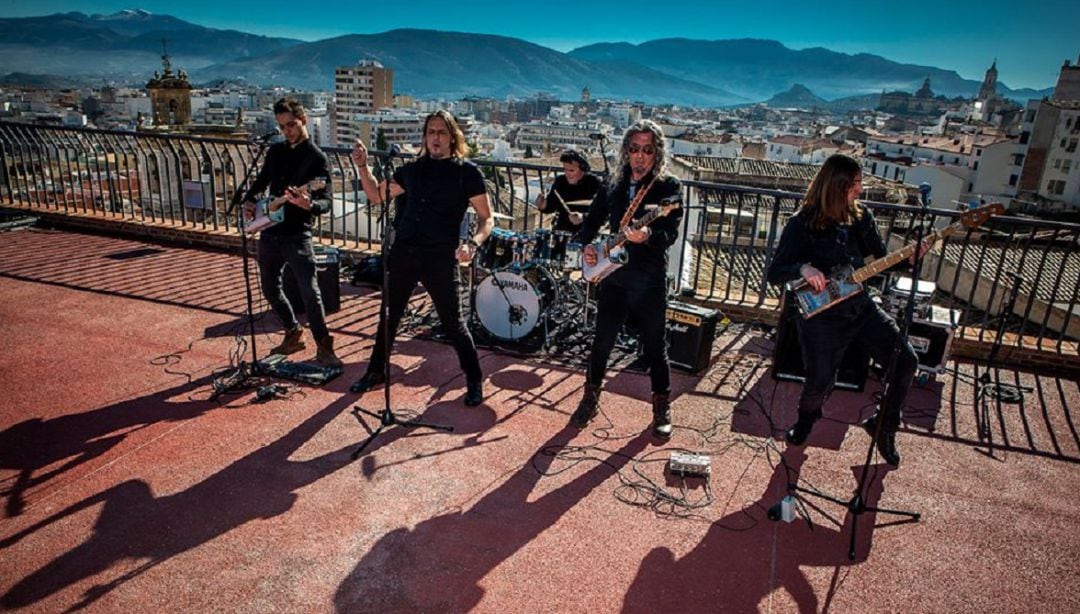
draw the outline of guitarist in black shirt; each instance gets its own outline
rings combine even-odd
[[[264,164],[245,197],[244,210],[248,220],[254,216],[256,197],[268,188],[273,197],[283,196],[285,200],[275,199],[275,206],[284,208],[283,221],[261,231],[258,243],[258,261],[263,295],[286,329],[284,341],[271,350],[270,354],[293,354],[306,348],[303,330],[282,288],[282,272],[287,263],[296,279],[317,347],[316,360],[325,366],[338,368],[343,365],[335,353],[325,320],[325,312],[317,280],[312,239],[314,218],[330,209],[328,183],[330,174],[326,155],[310,140],[306,126],[307,120],[306,111],[300,103],[290,98],[282,98],[273,107],[276,121],[286,140],[270,147]],[[307,189],[310,182],[318,185],[318,189]]]
[[[670,408],[670,372],[666,342],[667,281],[666,276],[667,250],[677,239],[682,211],[678,209],[639,229],[629,227],[630,223],[646,215],[664,199],[681,195],[681,185],[678,179],[667,172],[666,146],[660,126],[645,119],[631,126],[623,137],[618,170],[596,195],[576,239],[584,245],[583,260],[591,267],[598,263],[596,246],[590,244],[603,224],[608,224],[614,231],[625,230],[628,262],[604,278],[599,285],[596,330],[591,349],[584,394],[570,422],[581,429],[597,415],[599,396],[608,361],[619,330],[629,317],[638,328],[650,374],[653,412],[652,432],[657,437],[667,439],[672,431]]]
[[[802,278],[817,292],[824,290],[828,281],[824,273],[844,265],[862,266],[866,257],[882,258],[887,251],[876,227],[872,213],[856,201],[862,189],[860,164],[850,157],[838,154],[827,159],[812,182],[798,211],[785,225],[775,254],[767,272],[768,282],[779,285]],[[864,291],[808,318],[798,318],[796,325],[807,376],[799,400],[797,421],[785,434],[790,445],[803,445],[814,424],[822,415],[822,406],[834,388],[837,370],[848,345],[858,344],[879,364],[888,365],[899,336],[899,327]],[[876,430],[875,419],[883,420],[877,447],[883,459],[891,465],[898,465],[901,458],[894,441],[901,417],[901,411],[918,364],[915,350],[905,340],[898,355],[898,361],[880,412],[862,425],[873,436]]]

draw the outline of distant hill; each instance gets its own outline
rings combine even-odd
[[[630,61],[679,77],[714,84],[752,100],[766,100],[776,92],[784,91],[799,83],[826,99],[896,90],[914,92],[928,76],[935,93],[950,96],[974,96],[981,82],[964,79],[954,72],[933,67],[899,63],[871,54],[845,54],[822,48],[793,50],[776,41],[753,39],[717,40],[712,41],[671,38],[654,40],[635,45],[627,43],[602,43],[585,46],[569,52],[571,56],[588,61]],[[1021,100],[1047,95],[1051,90],[1011,90],[999,82],[999,94]]]
[[[595,97],[714,106],[735,104],[746,100],[720,89],[621,60],[594,62],[577,59],[560,52],[518,39],[499,36],[412,29],[399,29],[372,35],[350,35],[303,44],[259,57],[237,60],[192,71],[197,79],[242,79],[259,84],[284,84],[307,88],[332,89],[334,68],[364,59],[375,59],[394,70],[394,89],[421,97],[506,96],[529,97],[541,92],[552,93],[565,100],[576,100],[586,85]]]
[[[764,103],[773,108],[800,108],[804,109],[825,108],[829,102],[817,96],[806,87],[800,84],[795,84],[789,90],[775,95]]]
[[[126,79],[135,82],[146,79],[161,67],[162,39],[166,39],[167,48],[175,66],[188,70],[237,58],[260,55],[292,46],[300,42],[293,39],[267,37],[236,31],[207,28],[166,15],[155,15],[145,11],[129,10],[110,15],[90,15],[74,12],[27,18],[0,18],[0,73],[16,72]]]

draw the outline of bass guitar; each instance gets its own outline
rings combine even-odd
[[[583,277],[590,283],[597,283],[628,262],[628,255],[623,245],[627,240],[626,231],[630,229],[639,230],[647,225],[679,208],[681,204],[681,196],[675,195],[663,199],[658,206],[632,222],[625,228],[616,234],[592,244],[596,251],[597,257],[597,263],[591,266],[583,261],[582,268]]]
[[[856,270],[848,264],[832,270],[826,288],[819,292],[814,290],[805,279],[800,278],[787,283],[786,288],[796,299],[799,312],[805,320],[812,317],[862,292],[864,288],[862,282],[912,256],[920,243],[911,243]],[[1002,203],[992,203],[982,207],[963,213],[958,221],[930,234],[923,239],[921,243],[929,247],[939,240],[949,236],[962,227],[975,228],[982,225],[990,216],[1003,214],[1004,210]]]
[[[284,220],[284,205],[287,201],[287,197],[283,195],[272,199],[268,198],[260,199],[256,204],[254,218],[245,224],[243,230],[247,235],[252,236]],[[326,178],[316,178],[304,185],[300,189],[308,192],[320,190],[326,187],[327,183]]]

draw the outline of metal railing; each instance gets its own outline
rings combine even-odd
[[[260,145],[236,140],[40,126],[0,121],[0,200],[36,210],[151,222],[213,232],[236,232],[236,219],[228,209],[234,193],[252,169]],[[1010,332],[1022,332],[1045,348],[1074,352],[1064,342],[1080,338],[1080,225],[1004,216],[992,219],[984,228],[959,231],[928,256],[922,278],[936,281],[943,302],[962,311],[960,324],[982,328],[987,343],[1003,317]],[[780,291],[763,280],[785,222],[797,208],[802,194],[690,180],[684,184],[684,215],[680,242],[669,252],[674,286],[685,295],[763,310],[775,310]],[[385,222],[380,208],[368,206],[347,148],[328,148],[333,183],[331,211],[321,218],[315,235],[323,241],[359,250],[376,250]],[[532,205],[537,195],[547,192],[558,168],[546,165],[478,160],[499,226],[524,233],[548,222]],[[912,239],[917,207],[869,202],[885,239],[894,248]],[[953,222],[960,212],[931,208],[924,217],[934,228]],[[1019,285],[1014,305],[1006,305],[1014,283]]]

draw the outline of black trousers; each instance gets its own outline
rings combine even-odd
[[[458,287],[460,279],[459,267],[454,254],[456,246],[419,246],[404,244],[391,247],[388,261],[389,273],[389,293],[382,298],[388,302],[390,337],[395,335],[411,295],[417,284],[421,283],[430,296],[444,329],[451,337],[462,369],[469,383],[479,382],[483,378],[475,345],[460,311]],[[381,372],[385,367],[388,347],[381,310],[376,341],[367,370]]]
[[[666,338],[666,290],[664,285],[619,285],[607,280],[600,284],[598,295],[597,320],[587,373],[587,381],[596,387],[602,384],[610,355],[620,329],[628,319],[638,328],[645,357],[649,366],[651,389],[654,394],[666,394],[670,392],[670,369],[668,361]]]
[[[286,328],[291,330],[299,326],[294,310],[283,291],[282,276],[286,262],[296,279],[313,337],[319,342],[328,336],[328,332],[320,289],[318,285],[311,234],[299,233],[280,235],[264,233],[259,237],[257,258],[260,269],[260,277],[262,292],[274,312]]]
[[[878,363],[887,367],[899,337],[899,330],[894,320],[863,293],[809,319],[798,319],[797,326],[799,340],[806,368],[806,378],[799,401],[798,413],[820,417],[823,404],[834,388],[837,370],[849,344],[856,344]],[[899,428],[902,408],[918,365],[918,358],[910,343],[903,342],[897,357],[898,362],[882,403],[882,430],[888,433],[894,432]]]

